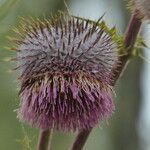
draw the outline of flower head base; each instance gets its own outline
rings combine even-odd
[[[39,128],[46,129],[52,128],[65,131],[85,129],[93,127],[101,120],[111,114],[114,108],[111,96],[111,92],[110,85],[113,80],[112,68],[116,65],[118,58],[117,53],[115,49],[116,45],[113,40],[109,29],[105,26],[104,22],[94,22],[77,17],[67,16],[63,15],[52,19],[51,21],[44,20],[43,22],[36,20],[24,22],[21,29],[16,31],[19,36],[19,40],[15,40],[17,43],[17,59],[21,73],[20,79],[21,81],[21,89],[19,94],[21,100],[20,107],[18,110],[18,115],[19,119]]]

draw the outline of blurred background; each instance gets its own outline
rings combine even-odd
[[[141,50],[147,59],[145,60],[138,58],[132,60],[124,73],[123,77],[117,82],[115,90],[117,95],[113,97],[116,105],[116,110],[111,119],[102,123],[96,128],[92,132],[83,150],[150,150],[150,77],[150,49]],[[0,150],[34,150],[38,134],[38,130],[22,124],[16,119],[16,114],[14,111],[18,106],[19,101],[17,93],[18,90],[17,77],[16,73],[9,71],[14,67],[10,62],[4,61],[11,57],[16,53],[3,48],[10,45],[6,37],[8,35],[12,35],[11,31],[12,27],[17,25],[20,17],[27,17],[31,16],[40,18],[44,16],[50,18],[50,15],[55,13],[59,10],[66,10],[63,0],[0,0]],[[102,15],[106,13],[104,18],[109,26],[112,27],[115,25],[119,33],[123,33],[129,19],[130,13],[126,8],[126,2],[123,0],[67,0],[66,3],[71,14],[96,20]],[[73,134],[67,134],[55,132],[52,141],[52,150],[67,150],[75,135]],[[143,30],[142,34],[147,45],[150,46],[150,26],[145,23],[143,26]]]

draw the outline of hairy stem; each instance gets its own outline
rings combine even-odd
[[[83,130],[79,132],[73,144],[72,145],[70,150],[82,150],[82,149],[84,146],[89,135],[92,130],[93,129],[88,129],[90,130]]]
[[[114,76],[114,81],[112,85],[114,86],[116,82],[120,76],[120,75],[125,68],[126,65],[129,59],[137,37],[140,30],[142,24],[142,20],[138,17],[138,10],[135,10],[132,15],[131,17],[125,33],[124,36],[124,46],[125,44],[126,52],[128,54],[119,57],[119,62],[113,70],[112,69]],[[85,144],[88,137],[92,129],[90,130],[84,130],[78,133],[78,134],[72,146],[71,150],[82,150],[82,149]]]
[[[50,139],[51,135],[52,137],[52,132],[54,131],[50,130],[52,131],[48,130],[40,130],[39,137],[38,141],[37,148],[36,150],[50,150],[51,137]]]

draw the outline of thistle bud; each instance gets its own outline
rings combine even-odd
[[[136,9],[140,11],[141,15],[141,17],[145,17],[144,18],[149,20],[150,18],[150,0],[134,0],[134,4]]]
[[[113,111],[114,107],[111,96],[111,87],[110,85],[113,79],[112,69],[118,60],[118,55],[116,49],[116,45],[112,38],[110,31],[104,24],[104,22],[96,22],[76,17],[63,15],[52,19],[43,21],[37,20],[23,21],[20,29],[16,30],[18,37],[15,41],[17,45],[16,47],[17,55],[16,59],[19,66],[17,67],[20,71],[20,76],[21,88],[19,94],[21,101],[18,110],[18,118],[22,121],[32,125],[32,126],[44,129],[49,129],[53,128],[57,130],[68,131],[73,131],[92,128],[103,119],[110,116]]]

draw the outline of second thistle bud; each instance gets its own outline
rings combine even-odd
[[[134,0],[134,5],[136,9],[140,11],[141,15],[141,17],[145,17],[143,18],[150,20],[150,0]]]
[[[18,118],[22,121],[26,122],[36,127],[44,129],[48,129],[52,128],[65,131],[71,130],[75,131],[77,130],[88,129],[95,126],[101,120],[111,115],[114,108],[111,96],[111,88],[110,86],[113,79],[112,69],[118,60],[118,55],[116,49],[116,45],[112,38],[110,31],[103,22],[95,22],[76,17],[63,15],[52,19],[51,21],[45,20],[42,22],[38,20],[27,21],[22,24],[21,29],[17,30],[18,40],[14,40],[17,44],[16,50],[17,52],[17,56],[16,60],[18,61],[20,72],[21,89],[19,93],[21,101],[18,111]]]

